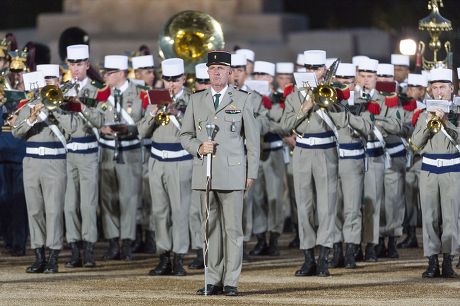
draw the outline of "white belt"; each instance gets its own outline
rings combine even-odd
[[[163,159],[168,159],[184,157],[191,154],[186,151],[187,150],[173,151],[163,150],[159,150],[153,147],[151,147],[151,153],[154,155]]]
[[[460,158],[448,159],[433,159],[425,157],[423,157],[422,162],[422,163],[433,166],[440,167],[444,167],[451,166],[455,165],[460,164]]]
[[[95,142],[85,143],[81,143],[75,142],[67,143],[67,149],[70,150],[74,151],[85,150],[96,148],[98,147],[98,143],[96,140]]]
[[[138,144],[140,143],[140,140],[138,139],[135,139],[131,140],[120,140],[120,142],[119,142],[121,147],[126,147]],[[115,140],[108,140],[101,138],[100,138],[99,142],[111,147],[115,148]]]
[[[376,142],[367,142],[366,147],[369,149],[381,148],[383,147],[381,143],[378,141],[374,141]]]
[[[364,155],[364,149],[355,149],[351,150],[349,149],[345,149],[339,148],[339,156],[342,157],[348,157]]]
[[[389,148],[387,145],[386,151],[390,154],[395,154],[403,151],[405,148],[403,144],[401,144],[395,147]]]
[[[304,138],[296,137],[296,142],[311,146],[317,145],[321,145],[333,143],[335,142],[335,138],[334,136],[330,136],[330,137],[321,138],[315,137],[310,137]]]
[[[263,149],[273,149],[283,147],[283,141],[281,140],[277,140],[279,141],[268,142],[264,142],[263,145]]]
[[[28,147],[26,149],[26,154],[30,154],[42,156],[49,155],[57,155],[66,154],[66,149],[64,148],[56,148],[38,147],[34,148]]]

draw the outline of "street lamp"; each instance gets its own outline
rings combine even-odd
[[[401,40],[399,45],[400,53],[404,55],[412,56],[416,54],[417,48],[417,44],[415,41],[415,40],[408,38],[410,39],[405,39]]]

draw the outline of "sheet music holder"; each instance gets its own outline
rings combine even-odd
[[[149,100],[150,98],[150,104],[162,105],[166,105],[172,103],[173,101],[170,95],[169,90],[163,89],[151,89],[153,90],[148,90]]]

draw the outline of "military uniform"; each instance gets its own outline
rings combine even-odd
[[[25,196],[24,191],[22,161],[25,155],[25,141],[14,137],[11,132],[11,127],[4,125],[5,121],[2,118],[8,114],[3,112],[3,107],[0,103],[0,127],[2,127],[0,134],[0,209],[1,213],[0,220],[0,224],[5,247],[10,249],[13,256],[21,256],[25,255],[26,246],[28,234],[27,211]]]
[[[66,238],[73,251],[71,261],[66,265],[69,267],[82,265],[79,258],[78,243],[84,241],[85,253],[85,266],[93,266],[94,262],[92,259],[93,245],[97,240],[98,236],[97,227],[97,213],[99,189],[99,173],[97,130],[80,112],[75,114],[82,117],[84,123],[71,136],[71,138],[67,145],[67,183],[64,212],[65,212]],[[80,87],[79,92],[80,98],[91,99],[95,101],[98,89],[91,79],[87,78],[78,83]]]
[[[216,127],[214,140],[217,144],[215,153],[215,157],[212,161],[212,176],[210,196],[209,237],[209,251],[208,255],[209,263],[208,285],[220,287],[225,286],[236,287],[238,283],[242,264],[243,240],[242,222],[243,200],[246,179],[255,179],[257,174],[259,155],[259,131],[253,113],[253,106],[250,102],[248,94],[228,87],[217,108],[213,106],[214,99],[211,89],[192,95],[188,104],[181,131],[181,143],[186,150],[195,157],[193,163],[192,189],[201,190],[202,213],[206,212],[206,157],[198,157],[198,150],[201,144],[208,139],[206,128],[206,123],[214,123]],[[246,140],[247,154],[244,148],[244,140]],[[228,57],[228,65],[231,63]]]
[[[360,116],[362,112],[366,110],[366,103],[347,106],[352,113],[347,112],[331,113],[330,115],[338,129],[339,152],[337,210],[337,217],[335,222],[334,239],[334,255],[332,265],[334,267],[339,267],[344,266],[348,268],[355,268],[355,256],[358,246],[361,242],[362,228],[362,216],[361,209],[363,196],[365,165],[365,157],[364,142],[371,130],[371,123]],[[342,244],[343,240],[347,245],[345,258],[343,258]],[[346,106],[348,101],[342,101]]]
[[[76,131],[81,122],[74,115],[62,113],[59,109],[53,112],[56,122],[50,118],[47,110],[42,110],[36,122],[30,122],[28,118],[31,112],[32,107],[42,100],[38,98],[27,104],[20,112],[12,131],[14,136],[26,139],[26,155],[23,161],[24,173],[24,187],[26,191],[26,198],[29,220],[31,247],[35,250],[36,262],[26,272],[58,272],[57,262],[59,252],[62,247],[64,234],[63,225],[63,214],[66,183],[66,160],[65,137],[62,133],[63,130],[67,136]],[[50,256],[47,263],[44,258],[45,246],[50,249]],[[34,78],[40,78],[40,72],[35,72]]]
[[[156,113],[152,113],[153,105],[147,108],[145,117],[137,124],[141,137],[151,137],[151,155],[149,161],[149,177],[152,200],[152,212],[155,222],[155,227],[157,247],[161,259],[167,261],[171,252],[175,253],[175,263],[174,268],[162,261],[160,265],[167,265],[167,269],[158,269],[156,275],[170,274],[185,275],[185,270],[176,263],[188,252],[190,240],[188,222],[192,195],[191,190],[192,162],[193,156],[182,148],[179,138],[180,129],[179,125],[190,94],[183,88],[181,92],[176,95],[173,107],[178,111],[177,115],[170,115],[171,120],[168,124],[163,126],[154,121]]]
[[[422,154],[422,166],[420,174],[420,195],[422,214],[424,256],[428,258],[429,264],[427,269],[421,276],[429,278],[438,277],[453,278],[458,277],[451,267],[453,258],[459,251],[459,230],[460,190],[455,187],[460,178],[460,148],[458,144],[460,140],[459,117],[458,113],[450,113],[444,118],[440,118],[443,122],[441,130],[436,133],[428,128],[428,116],[426,112],[419,115],[412,137],[413,144]],[[434,92],[436,83],[452,85],[452,69],[437,68],[430,71],[430,82]],[[442,274],[440,272],[438,258],[438,253],[443,253]],[[440,90],[441,94],[446,95],[448,94]]]
[[[141,162],[141,142],[137,136],[126,137],[120,140],[118,152],[116,152],[116,141],[102,134],[99,140],[101,155],[100,173],[101,177],[100,191],[102,224],[105,236],[110,241],[110,246],[105,258],[110,259],[119,258],[118,238],[123,239],[122,256],[127,260],[131,259],[131,243],[135,239],[136,211],[141,199],[141,175],[142,171]],[[83,113],[95,127],[99,127],[114,122],[117,110],[121,115],[120,121],[133,126],[143,118],[144,111],[140,95],[141,90],[133,83],[127,81],[118,89],[121,95],[121,105],[116,106],[112,100],[115,94],[115,88],[111,88],[111,95],[107,103],[99,103],[97,109],[93,110],[86,108]],[[115,153],[121,154],[122,164],[113,160]]]

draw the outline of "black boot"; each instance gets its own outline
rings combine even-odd
[[[395,236],[390,236],[388,240],[388,245],[387,256],[390,258],[399,258],[399,255],[397,249],[397,237]]]
[[[356,268],[356,263],[355,256],[356,250],[358,246],[354,244],[350,243],[348,243],[346,249],[345,257],[344,262],[345,268],[349,269],[353,269]]]
[[[122,242],[121,250],[120,255],[120,259],[128,261],[133,260],[132,251],[132,247],[133,241],[130,239],[123,239]]]
[[[266,242],[266,238],[265,231],[264,233],[258,234],[256,236],[257,240],[257,244],[255,246],[253,250],[251,250],[249,254],[252,256],[256,256],[265,255],[267,254],[267,249],[268,247]]]
[[[47,262],[46,263],[45,253],[45,249],[46,248],[42,247],[40,248],[34,249],[35,257],[35,261],[31,266],[27,267],[26,272],[29,273],[40,273],[44,272]]]
[[[324,247],[325,246],[320,246],[320,254],[318,259],[317,272],[317,276],[324,277],[330,276],[330,274],[328,268],[328,259],[330,248]]]
[[[429,264],[426,271],[422,273],[422,277],[425,278],[430,278],[439,277],[440,275],[440,270],[439,266],[438,255],[436,254],[428,257],[429,263]]]
[[[67,263],[66,261],[65,267],[68,268],[82,267],[82,261],[81,259],[79,246],[77,242],[72,242],[71,244],[70,242],[71,253],[71,257],[69,261]]]
[[[295,223],[294,228],[295,236],[293,240],[289,242],[288,248],[293,248],[298,249],[300,246],[300,240],[298,230],[298,225],[296,224]]]
[[[304,255],[305,259],[304,258],[304,263],[300,269],[295,272],[295,276],[312,276],[316,275],[316,264],[314,254],[314,248],[310,248],[312,249],[303,250]]]
[[[204,264],[203,249],[197,249],[196,252],[196,256],[194,260],[189,264],[189,268],[192,269],[202,269],[204,268]]]
[[[153,231],[147,230],[146,232],[145,230],[145,235],[144,252],[150,254],[154,254],[156,253],[156,249],[155,232]]]
[[[385,241],[384,237],[379,237],[379,242],[375,247],[375,252],[378,258],[382,258],[387,257],[387,251],[385,245]]]
[[[172,266],[170,258],[170,252],[167,252],[160,254],[159,259],[160,257],[160,261],[158,265],[153,269],[149,271],[149,275],[155,276],[158,275],[171,275],[172,273]]]
[[[245,242],[243,242],[243,259],[242,259],[244,263],[250,262],[250,258],[249,254],[247,250],[247,243]]]
[[[143,233],[142,226],[139,224],[136,225],[135,239],[132,243],[131,248],[131,252],[134,253],[142,253],[144,248],[143,240],[142,239]]]
[[[60,252],[60,250],[50,249],[49,257],[48,260],[44,273],[57,273],[58,271],[58,256]]]
[[[267,255],[272,256],[279,256],[280,254],[280,252],[278,246],[278,241],[280,234],[275,232],[271,232],[270,234],[270,238],[269,245],[267,251]]]
[[[443,255],[442,272],[441,276],[445,278],[455,278],[458,276],[457,275],[453,269],[452,266],[452,260],[455,257],[447,253],[444,253]]]
[[[83,266],[88,268],[92,268],[96,266],[96,264],[94,258],[94,243],[89,242],[85,242],[85,246],[83,260]]]
[[[333,257],[330,261],[329,263],[329,267],[333,268],[344,267],[343,245],[342,243],[343,242],[333,243]]]
[[[118,241],[118,238],[111,238],[113,239],[109,239],[109,247],[105,254],[103,256],[103,260],[113,260],[120,259],[120,249]]]
[[[405,249],[406,248],[418,248],[418,244],[416,234],[416,227],[414,226],[409,226],[407,230],[407,235],[405,239],[402,242],[397,244],[397,247]]]
[[[364,260],[364,256],[361,244],[357,244],[359,245],[356,245],[355,252],[354,257],[355,255],[355,261],[358,262],[359,262]]]
[[[183,260],[184,254],[174,254],[174,261],[172,274],[176,276],[186,276],[187,273],[183,266]]]
[[[365,261],[368,262],[377,262],[378,260],[377,254],[375,248],[376,250],[376,245],[372,244],[373,243],[369,243],[366,245],[365,256]]]

